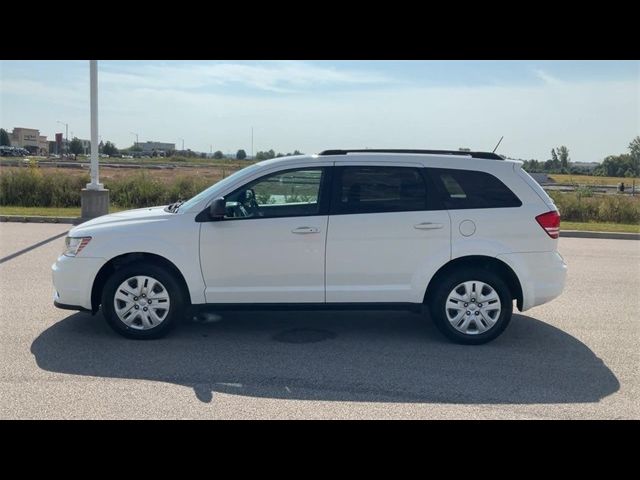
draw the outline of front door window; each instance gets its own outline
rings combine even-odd
[[[280,172],[263,177],[244,186],[225,197],[227,208],[226,218],[232,219],[261,217],[266,218],[319,215],[321,185],[323,174],[323,168],[313,168]]]

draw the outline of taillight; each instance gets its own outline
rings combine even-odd
[[[560,215],[558,211],[551,211],[546,213],[539,215],[535,218],[538,223],[546,232],[551,238],[556,239],[559,237],[560,225]]]

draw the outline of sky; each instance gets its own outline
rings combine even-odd
[[[492,151],[501,136],[505,136],[497,152],[513,158],[547,160],[553,147],[567,145],[572,161],[600,161],[607,155],[625,153],[631,140],[640,133],[640,61],[135,61],[98,61],[99,103],[99,134],[120,148],[132,146],[137,132],[140,141],[170,142],[197,151],[235,152],[242,148],[251,153],[251,128],[254,132],[254,152],[271,149],[284,153],[298,150],[307,153],[339,148],[469,149]],[[0,126],[10,131],[14,127],[37,128],[52,141],[56,132],[65,132],[61,122],[69,123],[69,137],[90,138],[89,61],[0,61]]]

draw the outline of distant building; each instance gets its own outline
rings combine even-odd
[[[46,136],[40,135],[39,129],[34,129],[19,127],[15,127],[10,135],[11,145],[17,147],[24,148],[33,154],[44,155],[48,155],[49,151],[49,145]]]
[[[82,154],[86,155],[90,154],[91,148],[91,142],[90,140],[82,139],[77,139],[81,142],[82,148]],[[63,152],[68,151],[69,147],[70,144],[73,139],[63,139],[61,144],[62,150]]]
[[[135,142],[134,145],[139,148],[140,148],[143,153],[151,153],[155,151],[158,152],[164,152],[177,149],[175,143],[156,142],[150,141],[145,142]]]
[[[49,153],[49,145],[46,136],[39,135],[38,138],[38,142],[39,154],[42,155],[48,155]]]
[[[91,149],[91,140],[79,139],[82,144],[84,154],[89,154]]]

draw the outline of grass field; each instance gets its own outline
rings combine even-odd
[[[221,165],[222,161],[209,160],[209,164],[187,167],[182,165],[171,169],[125,168],[102,167],[100,179],[110,191],[112,210],[167,204],[177,200],[190,198],[240,167],[246,167],[250,162],[231,162]],[[0,214],[11,215],[80,216],[80,190],[89,180],[88,168],[15,167],[0,163]],[[637,232],[640,228],[640,196],[622,195],[578,195],[574,193],[549,191],[563,217],[562,228],[567,229]],[[620,182],[619,178],[578,175],[553,175],[556,181],[580,183],[595,182]],[[280,193],[284,195],[303,194],[286,190]],[[625,184],[629,186],[629,179],[625,179]],[[640,179],[637,186],[640,191]]]
[[[573,222],[569,222],[561,221],[561,230],[574,230],[587,231],[610,232],[636,233],[640,233],[640,225],[627,224],[605,223],[587,222],[589,223]]]
[[[229,165],[219,166],[210,165],[189,167],[178,167],[171,169],[120,168],[116,168],[100,166],[100,181],[118,180],[130,177],[143,171],[147,173],[152,177],[166,183],[170,183],[175,181],[176,177],[193,177],[207,180],[212,184],[240,169],[241,168],[230,164]],[[89,168],[59,168],[50,167],[37,169],[46,174],[62,173],[69,176],[80,176],[89,174]],[[14,170],[26,170],[26,168],[2,165],[0,163],[0,174]]]
[[[54,207],[29,207],[7,206],[0,206],[0,215],[38,216],[59,217],[79,217],[81,210],[79,207],[58,208]],[[124,209],[110,205],[110,213],[124,210]]]
[[[133,159],[111,158],[100,158],[99,163],[104,164],[143,165],[170,165],[192,167],[210,167],[223,168],[235,170],[241,169],[256,162],[249,160],[223,159],[212,159],[177,157],[171,157],[167,158],[157,157],[144,159],[138,158]],[[7,166],[12,165],[16,162],[26,165],[29,163],[24,160],[31,159],[46,162],[56,162],[56,159],[41,157],[0,157],[0,166]],[[79,155],[77,160],[70,160],[71,163],[82,163],[88,166],[90,162],[89,158],[82,155]],[[65,163],[69,161],[57,159],[57,163]]]
[[[625,186],[630,188],[634,179],[636,184],[636,191],[640,190],[640,178],[636,177],[636,178],[606,177],[583,175],[561,174],[549,174],[549,177],[557,183],[567,184],[590,185],[612,185],[617,186],[620,182],[624,182]]]

